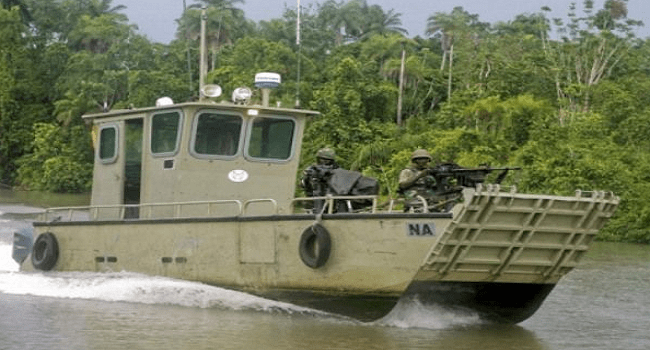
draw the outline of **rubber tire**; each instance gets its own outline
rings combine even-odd
[[[52,233],[47,232],[39,235],[34,244],[32,251],[32,263],[35,268],[40,270],[47,271],[51,270],[56,264],[58,259],[59,253],[58,243],[55,237]]]
[[[304,230],[300,238],[299,251],[300,257],[304,264],[309,267],[314,269],[322,267],[328,261],[331,251],[331,240],[329,232],[320,224],[314,224]]]

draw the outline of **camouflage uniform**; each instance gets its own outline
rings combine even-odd
[[[418,179],[417,176],[422,172],[427,172],[427,169],[423,170],[418,170],[415,166],[410,168],[407,168],[401,171],[399,181],[401,183],[414,180],[413,184],[402,190],[403,194],[407,200],[414,199],[418,194],[426,199],[435,195],[434,189],[436,185],[435,177],[429,174],[424,175]]]
[[[420,196],[428,201],[436,197],[435,189],[436,185],[436,180],[429,170],[429,164],[431,157],[427,151],[423,149],[415,150],[411,156],[412,166],[401,171],[399,177],[399,185],[400,191],[404,196],[406,200],[406,207],[408,208],[422,202],[416,196]]]
[[[444,164],[433,167],[428,166],[432,158],[427,151],[423,149],[418,149],[411,155],[412,167],[402,170],[399,179],[399,189],[406,199],[405,204],[405,211],[413,207],[422,207],[423,203],[419,196],[426,200],[429,211],[448,211],[452,209],[454,205],[462,200],[462,188],[455,177],[448,175],[451,169],[461,169],[458,165],[451,163]]]

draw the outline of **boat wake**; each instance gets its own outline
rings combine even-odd
[[[28,295],[46,297],[162,305],[172,305],[188,307],[254,311],[309,315],[330,319],[336,319],[348,322],[350,319],[307,308],[257,297],[252,295],[199,283],[127,272],[104,273],[82,272],[19,272],[19,266],[11,257],[11,245],[0,241],[0,294]],[[371,323],[371,325],[404,328],[442,329],[481,323],[475,315],[462,315],[441,309],[424,308],[418,301],[399,302],[392,312],[382,319]]]
[[[410,299],[408,300],[400,300],[390,313],[380,320],[376,321],[377,324],[391,327],[404,328],[443,329],[479,325],[483,324],[478,315],[474,313],[447,309],[442,306],[428,305],[424,305],[417,300]]]
[[[11,259],[11,246],[0,242],[0,293],[60,298],[96,300],[101,301],[183,306],[188,307],[230,309],[228,310],[245,310],[322,315],[328,315],[319,311],[257,297],[244,293],[211,286],[205,284],[127,272],[107,273],[77,272],[62,272],[30,273],[18,272],[18,264]]]

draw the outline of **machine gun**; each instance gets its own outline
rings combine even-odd
[[[315,165],[308,168],[304,171],[303,181],[302,184],[306,191],[308,196],[326,196],[328,187],[327,183],[335,167],[326,165]]]
[[[340,196],[362,196],[377,195],[379,191],[378,183],[374,178],[366,177],[360,173],[326,165],[314,165],[305,170],[301,183],[308,197],[322,197],[327,195]],[[336,199],[334,203],[333,211],[338,213],[351,211],[364,208],[372,204],[372,200],[366,199],[360,199],[342,200]],[[313,200],[313,212],[318,213],[322,212],[325,204],[325,200],[319,199]]]
[[[494,168],[487,166],[481,166],[477,168],[464,168],[454,163],[443,163],[429,169],[429,173],[436,178],[438,190],[444,191],[447,188],[455,185],[465,187],[474,187],[479,183],[483,183],[487,175],[494,171],[501,171],[493,183],[499,184],[504,180],[510,170],[521,170],[521,167],[504,167]],[[453,178],[457,182],[454,184],[450,183]]]
[[[427,188],[433,192],[423,191],[419,196],[425,200],[429,211],[439,211],[446,212],[451,210],[455,204],[463,200],[463,189],[467,187],[475,187],[477,184],[485,182],[486,176],[493,171],[501,171],[494,182],[498,184],[502,182],[510,170],[520,170],[520,167],[510,167],[494,168],[487,166],[481,166],[477,168],[465,168],[453,163],[444,163],[425,170],[425,172],[436,180]],[[410,201],[405,204],[405,209],[416,208],[421,204],[420,200]]]

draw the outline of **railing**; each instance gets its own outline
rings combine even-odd
[[[224,200],[134,204],[67,207],[49,208],[38,219],[45,222],[68,221],[125,220],[137,220],[175,218],[213,217],[234,217],[250,215],[277,215],[284,211],[274,199],[259,198],[246,200]],[[305,197],[295,198],[290,201],[289,212],[295,212],[300,208],[299,203],[323,201],[322,211],[314,214],[332,214],[336,212],[336,203],[342,201],[346,206],[346,212],[351,213],[361,212],[368,213],[385,213],[402,212],[401,204],[404,204],[404,199],[392,199],[382,204],[378,204],[378,197],[373,195],[361,196],[335,196],[330,195],[318,197]],[[507,193],[497,185],[490,185],[486,186],[479,186],[474,190],[478,193],[489,193],[496,196],[500,193],[516,194],[516,189],[511,187]],[[603,196],[607,198],[614,197],[611,193],[576,191],[575,197],[582,198],[587,198]],[[351,203],[356,200],[362,200],[371,201],[371,204],[359,210],[354,210]],[[421,198],[424,208],[428,207],[425,199]],[[467,201],[470,197],[468,193],[465,199]]]
[[[335,203],[339,200],[344,202],[348,212],[355,212],[352,206],[352,200],[371,200],[372,202],[369,209],[365,208],[359,211],[375,213],[378,206],[377,201],[378,197],[375,195],[353,196],[340,196],[326,195],[328,196],[308,197],[302,197],[294,198],[291,202],[291,207],[295,209],[296,203],[307,202],[325,201],[323,207],[320,213],[314,213],[317,214],[321,214],[325,213],[332,214],[335,212]]]
[[[250,215],[278,215],[281,211],[276,200],[262,198],[242,201],[236,200],[194,201],[185,202],[151,203],[112,205],[102,205],[48,208],[39,216],[39,221],[49,222],[66,221],[128,220],[136,220],[201,217],[234,217]],[[372,200],[372,205],[364,211],[377,213],[377,196],[327,196],[323,197],[308,197],[291,199],[290,208],[293,212],[296,203],[322,200],[326,203],[323,210],[333,214],[335,201],[344,201],[348,203],[353,200]]]

